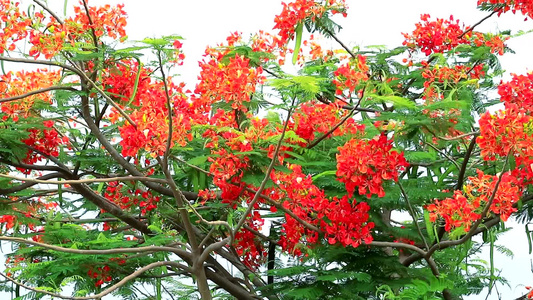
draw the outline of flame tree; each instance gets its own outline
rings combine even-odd
[[[188,90],[177,74],[185,57],[179,35],[128,42],[125,27],[127,20],[123,5],[94,7],[82,0],[71,15],[60,19],[44,2],[34,0],[27,9],[15,1],[1,0],[0,60],[3,68],[0,78],[0,241],[14,245],[7,257],[5,272],[0,273],[5,287],[18,297],[27,292],[34,299],[48,295],[64,299],[99,299],[111,293],[126,299],[200,298],[277,299],[318,298],[381,299],[452,298],[476,293],[500,280],[492,265],[479,265],[473,259],[481,246],[471,238],[479,234],[492,248],[507,219],[514,214],[529,219],[533,170],[533,74],[513,74],[508,82],[501,82],[498,57],[510,51],[505,43],[511,32],[485,33],[476,30],[477,24],[510,11],[532,18],[533,1],[479,0],[477,4],[488,16],[475,24],[423,15],[412,32],[404,33],[404,44],[394,48],[351,49],[337,37],[337,19],[347,15],[344,0],[298,0],[282,5],[271,32],[261,31],[247,38],[233,32],[225,42],[206,49],[194,90]],[[299,69],[295,74],[286,71],[290,61]],[[323,41],[330,39],[337,48],[325,49]],[[397,212],[406,212],[410,219],[396,220]],[[486,108],[501,101],[500,110]],[[150,296],[139,287],[150,286]],[[5,70],[18,63],[17,71]]]

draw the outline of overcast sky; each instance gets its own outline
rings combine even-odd
[[[273,19],[281,10],[281,1],[271,0],[198,0],[194,1],[172,0],[159,0],[143,1],[139,0],[115,1],[91,0],[89,5],[97,5],[103,3],[126,3],[125,9],[129,15],[127,31],[130,40],[140,40],[146,37],[155,37],[163,35],[176,34],[184,36],[184,51],[187,57],[181,72],[184,81],[193,86],[198,74],[198,62],[202,57],[206,46],[225,41],[230,32],[240,31],[245,37],[260,30],[270,31],[274,24]],[[433,17],[447,18],[451,15],[468,25],[472,25],[488,14],[476,10],[476,0],[437,0],[391,0],[357,1],[347,1],[349,7],[348,18],[337,19],[344,29],[338,36],[347,44],[351,46],[384,45],[392,47],[399,46],[403,39],[402,32],[411,32],[422,13],[428,13]],[[526,291],[523,285],[533,285],[533,276],[530,270],[530,258],[523,226],[508,222],[507,226],[515,226],[515,230],[506,234],[497,242],[512,249],[515,254],[515,260],[510,260],[498,255],[496,259],[496,267],[504,269],[502,275],[511,281],[511,289],[498,287],[503,299],[516,298]],[[526,35],[507,42],[517,55],[507,54],[502,60],[503,68],[510,72],[522,74],[532,70],[533,66],[533,57],[530,52],[533,47],[533,35]],[[499,18],[493,17],[476,29],[495,32],[507,29],[520,30],[528,30],[533,28],[533,21],[524,22],[524,16],[508,13]],[[55,5],[59,15],[63,15],[63,1],[49,1],[49,5]],[[77,1],[70,0],[69,5],[77,4]],[[488,299],[498,299],[495,295]],[[471,299],[480,299],[480,295]]]

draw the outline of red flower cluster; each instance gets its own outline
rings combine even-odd
[[[504,157],[508,155],[512,150],[513,154],[526,157],[533,157],[533,130],[530,129],[533,120],[525,108],[519,108],[517,104],[511,103],[506,104],[506,110],[501,110],[493,114],[489,112],[484,113],[479,120],[480,134],[476,141],[481,149],[481,156],[486,160],[495,160],[497,155]]]
[[[12,51],[16,48],[15,42],[22,40],[28,36],[28,29],[31,25],[32,21],[25,12],[21,12],[19,8],[19,2],[13,2],[10,0],[0,0],[0,10],[2,14],[0,18],[2,22],[2,32],[0,32],[0,54],[3,54],[5,50]]]
[[[227,151],[226,149],[222,148],[218,150],[212,150],[212,154],[216,155],[207,159],[212,163],[209,170],[213,176],[213,182],[221,191],[221,195],[223,202],[233,204],[231,205],[236,205],[236,201],[241,194],[244,185],[241,181],[244,174],[244,170],[248,167],[248,158],[236,155]]]
[[[256,270],[265,260],[267,256],[267,251],[259,237],[252,232],[244,228],[235,234],[235,242],[234,247],[237,253],[243,262],[245,264],[253,270]],[[249,217],[245,224],[255,231],[260,231],[264,223],[264,219],[262,219],[258,211],[254,211],[250,219]]]
[[[368,222],[368,212],[370,208],[365,202],[358,203],[349,201],[347,196],[340,199],[336,198],[329,200],[325,197],[324,192],[314,185],[310,176],[302,173],[301,166],[295,165],[289,165],[290,173],[273,172],[270,176],[279,188],[266,190],[266,194],[277,200],[287,199],[281,204],[287,209],[306,222],[316,227],[324,234],[324,238],[331,244],[339,243],[345,246],[349,245],[356,247],[363,243],[368,243],[372,241],[371,230],[375,225]],[[319,242],[319,233],[310,230],[286,213],[286,221],[283,225],[283,234],[280,240],[280,244],[284,250],[297,255],[301,255],[304,244],[311,245]]]
[[[278,47],[284,47],[286,43],[294,37],[296,26],[308,18],[314,21],[318,18],[320,18],[329,10],[334,14],[341,13],[346,17],[346,7],[345,0],[327,0],[325,4],[318,1],[310,0],[297,0],[288,4],[283,3],[283,9],[280,15],[275,16],[275,24],[274,28],[279,30],[278,36],[279,34]]]
[[[132,103],[139,107],[131,110],[127,109],[130,117],[136,123],[136,127],[128,122],[119,127],[121,136],[122,154],[126,156],[136,156],[139,150],[143,149],[153,157],[163,154],[166,149],[169,129],[167,97],[163,82],[151,82],[147,74],[149,70],[141,69],[141,76],[139,80],[137,92]],[[170,103],[173,110],[172,118],[173,128],[170,146],[177,144],[184,146],[193,138],[190,132],[192,119],[196,118],[195,111],[191,106],[183,90],[185,84],[175,85],[169,77],[167,84],[169,91]],[[103,80],[108,91],[125,102],[129,102],[131,97],[138,67],[134,61],[124,61],[108,69]],[[121,116],[115,109],[109,117],[112,122],[117,121]]]
[[[335,78],[333,82],[337,88],[335,93],[338,95],[343,95],[344,90],[348,89],[350,93],[353,93],[358,84],[362,81],[366,81],[368,78],[367,74],[369,70],[368,66],[366,64],[366,57],[358,54],[358,58],[350,61],[349,63],[342,65],[334,72]]]
[[[5,231],[6,231],[14,227],[17,218],[13,215],[3,215],[1,216],[0,217],[0,230],[3,226],[4,223],[5,225]]]
[[[481,170],[477,170],[478,176],[468,178],[470,182],[464,188],[464,192],[457,190],[452,198],[447,198],[440,201],[436,200],[434,204],[430,204],[426,208],[430,213],[430,220],[434,223],[439,217],[444,219],[445,223],[445,230],[449,231],[456,228],[463,228],[465,232],[469,231],[471,225],[482,217],[481,213],[491,198],[498,180],[498,176],[489,175],[485,175]],[[522,193],[521,183],[509,172],[502,174],[502,179],[492,203],[489,211],[500,216],[503,221],[506,221],[511,214],[517,210],[512,206],[518,202]]]
[[[142,215],[146,215],[146,213],[153,210],[157,208],[157,204],[160,200],[160,196],[155,196],[149,191],[139,189],[131,190],[127,189],[123,183],[117,182],[110,182],[107,187],[104,193],[104,197],[110,201],[116,204],[123,209],[129,209],[132,207],[139,207]]]
[[[56,157],[60,154],[58,150],[61,144],[65,144],[69,141],[67,137],[60,137],[58,132],[53,128],[54,122],[52,121],[44,121],[43,124],[46,128],[51,128],[49,129],[41,129],[33,128],[28,130],[30,134],[28,138],[22,140],[25,144],[42,153],[45,155]],[[42,158],[41,154],[34,152],[31,148],[27,152],[26,158],[22,160],[28,164],[33,164],[41,160]],[[28,174],[31,170],[20,170],[24,173]]]
[[[509,39],[509,37],[503,38],[498,35],[485,35],[479,32],[474,32],[473,35],[473,39],[472,39],[475,46],[479,47],[484,45],[491,48],[491,52],[494,53],[498,53],[499,55],[503,55],[504,53],[505,46],[504,42]]]
[[[533,113],[533,72],[526,75],[520,75],[512,74],[512,80],[508,82],[500,84],[498,88],[498,92],[501,98],[501,101],[507,104],[513,103],[524,109],[529,113]]]
[[[340,122],[341,119],[349,113],[341,108],[342,103],[330,104],[325,104],[314,101],[312,101],[302,104],[292,117],[294,122],[291,126],[298,136],[308,141],[312,141],[316,138],[315,134],[317,133],[324,134],[330,131],[332,126]],[[351,117],[331,134],[334,136],[340,136],[348,134],[353,135],[364,131],[364,125],[356,123]]]
[[[96,270],[90,269],[87,273],[89,277],[95,279],[99,279],[95,282],[95,286],[98,287],[105,283],[106,282],[111,282],[113,278],[109,274],[111,270],[109,266],[105,265],[104,267],[98,267]]]
[[[42,32],[34,29],[30,29],[30,37],[29,41],[32,46],[29,52],[30,56],[37,58],[43,54],[45,58],[50,59],[63,49],[65,43],[69,43],[73,46],[78,42],[93,43],[92,31],[97,38],[106,35],[114,39],[118,37],[123,41],[126,37],[125,29],[126,23],[126,13],[123,9],[124,5],[113,6],[107,5],[100,7],[89,7],[90,22],[84,7],[74,6],[75,17],[66,19],[62,24],[52,16],[46,24],[47,30]],[[39,21],[39,23],[44,24],[45,16],[37,11],[33,17]]]
[[[139,71],[138,61],[130,60],[122,60],[122,61],[112,64],[112,66],[102,71],[102,82],[105,88],[105,91],[114,97],[119,98],[124,103],[129,103],[130,100],[133,94],[137,73],[140,72],[139,76],[139,80],[137,83],[137,92],[131,104],[139,107],[141,100],[149,95],[152,83],[149,74],[153,71],[141,66]]]
[[[89,13],[92,23],[90,21],[84,8],[78,6],[74,7],[75,17],[72,22],[82,25],[80,29],[83,32],[89,32],[94,30],[96,36],[100,37],[105,34],[115,40],[118,36],[122,39],[126,37],[125,28],[127,24],[126,18],[127,14],[123,9],[125,4],[120,4],[113,6],[106,4],[105,6],[99,7],[95,7],[89,6]]]
[[[432,68],[426,67],[421,76],[427,80],[424,83],[424,87],[427,88],[435,82],[442,83],[448,83],[450,82],[457,83],[463,79],[478,79],[485,74],[483,70],[484,66],[483,64],[478,64],[471,68],[465,65],[457,65],[452,68],[444,66],[435,66]]]
[[[391,151],[392,147],[392,140],[388,140],[386,136],[383,134],[370,140],[351,139],[345,145],[338,148],[339,152],[337,155],[337,170],[336,174],[339,181],[344,183],[349,194],[351,196],[357,187],[360,195],[366,194],[369,198],[373,193],[382,198],[385,194],[382,184],[384,180],[398,180],[398,173],[404,169],[408,165],[402,153],[395,151]]]
[[[533,18],[533,2],[530,0],[478,0],[477,5],[481,5],[488,4],[496,5],[495,10],[500,8],[502,4],[503,6],[502,10],[500,13],[508,11],[512,11],[514,14],[517,11],[521,11],[522,14],[530,18]]]
[[[435,21],[429,21],[430,15],[424,13],[421,17],[422,23],[415,24],[416,28],[412,34],[403,33],[406,40],[402,44],[412,48],[417,47],[428,56],[433,53],[442,53],[454,48],[460,44],[465,44],[469,43],[468,34],[464,36],[460,36],[465,32],[464,26],[459,26],[459,20],[454,21],[453,15],[449,20],[439,19]]]
[[[310,16],[313,20],[321,16],[325,11],[323,6],[319,5],[313,0],[297,0],[288,4],[283,3],[283,9],[280,15],[275,16],[275,24],[274,28],[279,30],[278,34],[280,38],[278,46],[282,47],[291,39],[294,37],[296,26]]]
[[[52,86],[60,80],[61,76],[60,71],[52,71],[45,69],[37,69],[36,71],[26,72],[27,71],[9,72],[0,76],[0,99],[22,95],[29,92]],[[22,100],[6,102],[0,103],[1,110],[5,115],[2,116],[2,120],[6,120],[10,118],[17,123],[20,117],[25,118],[34,114],[35,110],[32,110],[35,101],[41,101],[52,104],[52,94],[49,92],[26,97]]]
[[[200,82],[197,85],[195,91],[199,96],[193,100],[196,106],[209,108],[215,102],[223,100],[231,105],[233,109],[245,111],[247,110],[242,102],[249,102],[251,96],[255,91],[257,85],[263,83],[265,77],[261,75],[263,71],[261,67],[254,67],[250,65],[250,61],[243,56],[237,55],[230,57],[227,63],[223,62],[229,51],[220,52],[209,48],[206,55],[211,55],[211,59],[207,62],[203,61],[199,63],[201,69],[199,78]]]

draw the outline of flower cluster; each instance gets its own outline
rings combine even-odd
[[[112,276],[110,274],[111,268],[107,265],[103,266],[105,267],[98,267],[95,271],[94,269],[90,269],[87,273],[90,278],[97,279],[94,286],[98,287],[102,285],[106,282],[109,282],[113,280]]]
[[[20,96],[31,91],[47,88],[57,83],[60,79],[61,75],[59,71],[52,71],[45,69],[38,69],[35,71],[25,72],[27,71],[9,72],[0,76],[0,98],[6,98]],[[52,96],[50,92],[45,92],[26,97],[22,100],[18,100],[0,103],[1,112],[5,114],[1,117],[4,121],[10,118],[16,123],[20,117],[25,118],[34,114],[35,110],[32,109],[36,101],[41,101],[50,104],[52,103]]]
[[[118,37],[122,39],[126,37],[125,28],[127,24],[126,18],[127,14],[124,10],[124,4],[120,4],[113,6],[107,4],[103,6],[99,7],[88,6],[88,12],[86,12],[84,8],[77,6],[74,7],[75,18],[72,21],[77,24],[82,24],[80,30],[83,32],[90,32],[94,31],[95,37],[102,37],[104,34],[114,39]]]
[[[331,244],[339,243],[344,246],[358,247],[360,244],[372,242],[371,230],[375,224],[368,222],[368,212],[370,208],[367,203],[363,202],[350,201],[348,197],[328,199],[321,190],[312,183],[311,176],[302,173],[301,166],[295,165],[288,165],[290,173],[273,172],[270,177],[280,189],[270,189],[265,192],[276,200],[280,201],[285,198],[286,200],[282,203],[283,207],[289,210],[302,220],[315,227],[324,234],[324,238]],[[284,250],[297,255],[301,255],[304,245],[313,245],[319,241],[319,232],[312,231],[286,213],[286,221],[283,225],[283,234],[280,240],[280,244]]]
[[[369,69],[366,63],[366,56],[358,55],[357,59],[351,60],[349,63],[342,65],[334,72],[335,78],[333,82],[336,87],[336,95],[342,95],[345,90],[347,90],[351,93],[353,93],[359,83],[368,79],[368,73]]]
[[[22,13],[19,8],[19,2],[14,3],[10,0],[0,0],[0,10],[2,13],[0,20],[3,22],[0,34],[0,54],[3,54],[5,50],[11,51],[15,50],[17,41],[22,40],[28,36],[28,28],[32,25],[32,21],[23,10]]]
[[[122,155],[135,157],[141,149],[146,150],[153,157],[162,155],[166,151],[169,128],[167,96],[170,98],[170,104],[173,111],[172,116],[173,129],[170,143],[170,147],[176,145],[185,146],[192,137],[190,132],[192,119],[202,119],[196,117],[196,111],[192,109],[187,97],[183,91],[184,84],[175,85],[170,79],[166,82],[169,95],[166,94],[164,83],[160,81],[151,82],[147,74],[149,70],[141,68],[133,61],[124,61],[109,67],[104,74],[104,83],[108,92],[127,103],[131,102],[136,107],[127,110],[131,119],[136,125],[131,124],[127,121],[119,128],[121,137]],[[113,123],[122,117],[114,108],[109,117]],[[135,96],[133,90],[137,72],[141,72]]]
[[[221,191],[221,196],[224,202],[236,205],[236,201],[242,193],[243,187],[241,180],[244,174],[244,170],[248,167],[248,157],[238,156],[228,151],[224,148],[220,148],[219,150],[211,150],[214,156],[207,158],[212,163],[209,170],[213,176],[213,182]]]
[[[223,100],[228,103],[230,103],[232,108],[238,110],[247,111],[244,102],[249,102],[251,96],[255,91],[257,85],[263,83],[265,78],[262,74],[263,71],[261,67],[253,67],[250,63],[249,59],[237,54],[233,57],[229,57],[228,61],[225,62],[226,55],[229,55],[228,51],[220,52],[208,49],[208,52],[212,59],[200,62],[201,69],[199,78],[200,82],[196,85],[195,93],[199,96],[194,99],[195,105],[209,107],[214,103]]]
[[[21,140],[27,145],[38,151],[37,153],[31,149],[28,150],[26,156],[22,161],[28,164],[33,164],[39,161],[43,158],[40,153],[42,153],[47,156],[58,157],[59,153],[59,145],[68,143],[68,138],[59,136],[59,133],[53,128],[54,122],[49,120],[50,121],[43,121],[44,129],[33,128],[28,130],[29,134],[28,138]],[[24,173],[31,172],[28,170],[20,170]]]
[[[125,210],[134,207],[139,207],[140,209],[141,215],[146,215],[146,213],[153,210],[157,208],[157,205],[160,200],[160,196],[155,196],[148,190],[135,189],[135,190],[128,189],[127,186],[122,183],[118,182],[110,182],[107,187],[103,195],[108,200],[116,204],[121,208]]]
[[[303,103],[292,116],[294,123],[291,127],[294,127],[294,130],[298,136],[308,141],[311,141],[315,139],[317,133],[321,134],[325,134],[330,131],[332,126],[340,122],[340,120],[348,114],[348,111],[341,109],[342,103],[329,104],[325,104],[313,101]],[[354,119],[350,118],[338,128],[332,132],[333,136],[353,135],[364,131],[364,125],[357,123]]]
[[[348,141],[345,145],[338,148],[339,152],[337,155],[337,170],[336,174],[339,181],[344,183],[349,194],[352,195],[357,187],[360,195],[366,194],[369,198],[373,193],[382,198],[385,194],[382,184],[384,180],[398,180],[398,173],[408,165],[402,153],[392,150],[392,140],[388,140],[385,134],[383,134],[370,140],[352,139]]]
[[[416,28],[412,34],[403,34],[406,40],[402,43],[411,48],[419,48],[422,52],[428,56],[433,53],[442,53],[454,48],[460,44],[469,44],[468,35],[463,35],[465,28],[459,25],[459,20],[454,20],[453,16],[450,16],[449,20],[441,19],[438,18],[436,21],[430,21],[430,15],[424,13],[421,17],[422,23],[415,24]]]
[[[267,251],[262,242],[257,235],[245,228],[243,228],[236,233],[234,247],[237,253],[245,265],[255,271],[265,260],[267,256]],[[264,219],[262,219],[258,211],[254,211],[245,224],[255,231],[260,231],[264,223]]]
[[[74,7],[75,16],[67,19],[61,22],[52,17],[45,23],[45,16],[41,13],[37,12],[33,17],[39,21],[38,24],[45,24],[47,30],[41,31],[32,29],[29,34],[29,41],[32,46],[29,52],[30,56],[37,58],[43,54],[48,60],[53,57],[65,47],[65,43],[70,43],[73,47],[78,42],[95,44],[94,37],[99,38],[106,35],[114,39],[118,37],[123,41],[126,37],[125,27],[126,25],[126,13],[123,9],[124,5],[120,5],[114,6],[107,5],[100,7],[88,6],[88,13],[83,7],[77,6]]]
[[[484,113],[479,120],[480,134],[476,141],[481,149],[481,156],[486,160],[494,161],[497,155],[503,158],[512,152],[516,155],[529,157],[533,156],[533,133],[530,128],[533,120],[530,114],[523,108],[519,108],[517,104],[509,103],[505,110],[500,110],[493,114],[489,112]]]
[[[17,218],[13,215],[3,215],[1,216],[0,217],[0,228],[1,230],[3,226],[5,223],[5,231],[6,231],[14,227]]]
[[[512,74],[512,80],[508,82],[501,83],[498,88],[498,92],[500,96],[501,101],[507,104],[513,103],[524,109],[529,113],[533,113],[533,72],[526,75],[520,75]]]
[[[499,10],[501,9],[500,13],[510,11],[516,14],[516,11],[520,11],[524,15],[530,18],[533,18],[533,2],[529,0],[478,0],[477,5],[484,5],[488,4],[493,5],[495,10]]]
[[[493,195],[498,181],[498,176],[488,175],[484,174],[481,170],[477,170],[478,176],[468,178],[470,182],[464,188],[464,192],[459,190],[455,191],[453,197],[442,200],[436,200],[434,204],[431,204],[426,207],[430,214],[430,219],[433,223],[439,218],[443,219],[445,223],[445,230],[448,231],[458,228],[463,228],[465,232],[469,231],[472,224],[484,216],[480,215],[492,198],[492,201],[489,211],[499,216],[505,222],[512,213],[516,211],[513,205],[518,202],[522,193],[521,183],[509,171],[501,175],[501,180],[495,195]]]
[[[288,3],[290,4],[283,3],[283,9],[281,13],[275,17],[275,24],[274,29],[279,30],[278,34],[279,38],[278,43],[278,47],[284,47],[286,43],[294,37],[296,26],[308,19],[314,21],[320,18],[329,10],[334,14],[341,13],[346,17],[346,7],[345,0],[327,0],[325,4],[318,1],[310,0],[296,0],[293,2]]]
[[[472,41],[475,46],[479,47],[483,46],[490,47],[492,53],[496,53],[503,56],[504,52],[505,46],[504,42],[509,39],[509,37],[503,38],[501,36],[497,35],[485,35],[479,32],[474,32],[472,37]]]
[[[429,21],[430,15],[424,13],[421,17],[422,23],[415,24],[416,28],[412,34],[403,33],[405,40],[403,44],[412,49],[417,48],[427,56],[433,53],[443,53],[452,49],[461,44],[472,44],[477,47],[485,46],[491,48],[491,52],[503,55],[505,47],[504,43],[508,38],[504,38],[499,35],[484,34],[479,32],[468,31],[470,29],[459,25],[459,20],[455,20],[451,15],[449,20],[439,19],[435,21]]]

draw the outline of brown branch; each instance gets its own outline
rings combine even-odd
[[[465,137],[471,136],[472,135],[476,136],[480,134],[479,131],[475,131],[475,132],[466,133],[464,134],[449,138],[437,136],[434,137],[438,137],[436,138],[447,141],[452,141],[461,139]]]
[[[0,56],[0,60],[2,61],[6,61],[19,63],[23,63],[36,64],[52,66],[62,68],[70,71],[82,77],[85,75],[83,72],[76,68],[61,63],[50,61],[44,60],[30,59],[20,58],[16,58],[4,56]]]
[[[21,238],[4,236],[0,236],[0,241],[6,241],[13,242],[41,247],[46,249],[61,252],[74,254],[91,255],[103,255],[116,254],[129,253],[152,252],[171,252],[183,257],[190,257],[190,253],[186,251],[177,248],[164,246],[150,246],[131,248],[102,249],[98,250],[87,250],[68,248],[61,247],[33,241]]]
[[[269,179],[275,163],[276,163],[279,152],[292,114],[295,98],[293,98],[291,106],[289,109],[286,120],[283,127],[280,138],[277,144],[271,161],[265,173],[265,175],[258,189],[255,193],[253,198],[250,202],[246,211],[237,224],[232,234],[235,235],[246,221],[246,219],[253,209],[255,203],[259,200],[260,196],[266,185]]]
[[[338,43],[340,44],[342,48],[343,48],[349,53],[351,57],[355,59],[356,57],[356,56],[341,40],[337,38],[335,34],[327,28],[323,27],[322,28],[323,30]]]
[[[166,261],[162,261],[149,264],[125,277],[117,283],[111,286],[98,294],[92,296],[76,297],[70,296],[66,296],[37,288],[34,288],[23,283],[18,281],[11,277],[6,275],[2,272],[0,272],[0,276],[25,289],[59,298],[61,299],[74,300],[81,300],[100,299],[105,296],[109,294],[115,290],[123,286],[128,282],[138,277],[143,273],[152,269],[163,266],[172,266],[177,268],[182,269],[187,272],[190,272],[190,268],[176,262]]]
[[[502,9],[502,7],[501,7],[496,10],[476,23],[471,27],[467,30],[462,33],[462,34],[458,36],[458,39],[460,39],[464,37],[467,34],[473,31],[473,29],[482,23],[486,20],[493,16],[494,14],[499,13]]]
[[[33,1],[46,11],[53,17],[54,17],[59,24],[63,25],[64,22],[56,15],[54,11],[49,8],[43,3],[37,0],[33,0]]]
[[[57,86],[52,86],[50,87],[44,88],[36,90],[19,95],[6,98],[0,99],[0,103],[4,103],[17,100],[23,99],[27,97],[47,92],[57,90],[67,90],[76,92],[80,92],[79,91],[71,87]]]
[[[45,180],[33,178],[18,177],[4,174],[0,174],[0,177],[13,179],[16,180],[30,182],[34,183],[62,185],[67,184],[83,184],[101,182],[126,181],[140,181],[147,182],[168,183],[162,179],[142,176],[127,176],[121,177],[99,178],[89,179],[69,180],[59,181],[49,180]]]
[[[90,11],[86,0],[82,0],[83,5],[86,12],[86,14],[88,18],[89,25],[91,25],[91,33],[93,40],[95,48],[98,49],[98,39],[96,35],[94,27],[94,23],[90,14]]]
[[[403,196],[408,206],[409,211],[414,223],[426,249],[429,249],[429,246],[423,234],[417,219],[415,216],[415,212],[411,204],[407,194],[400,182],[401,181],[398,181],[398,185]]]
[[[165,73],[163,69],[163,65],[161,57],[161,51],[158,50],[157,55],[158,56],[159,68],[162,75],[162,79],[165,93],[166,101],[168,112],[168,123],[169,121],[168,128],[168,134],[165,149],[163,158],[165,162],[166,165],[168,165],[168,158],[170,151],[172,138],[173,124],[172,113],[172,109],[168,86],[166,81],[166,77]]]
[[[37,182],[27,182],[22,184],[4,189],[0,189],[0,195],[6,195],[18,192],[29,188],[32,186],[37,184]],[[45,181],[52,178],[64,178],[62,174],[58,173],[50,173],[39,177],[39,180]],[[1,177],[8,177],[9,179],[8,175],[0,174]]]
[[[360,99],[350,112],[340,121],[333,127],[327,132],[307,146],[307,149],[311,149],[317,145],[323,140],[331,134],[338,128],[343,124],[350,118],[351,118],[353,114],[358,107],[364,96],[365,89],[363,89]]]

